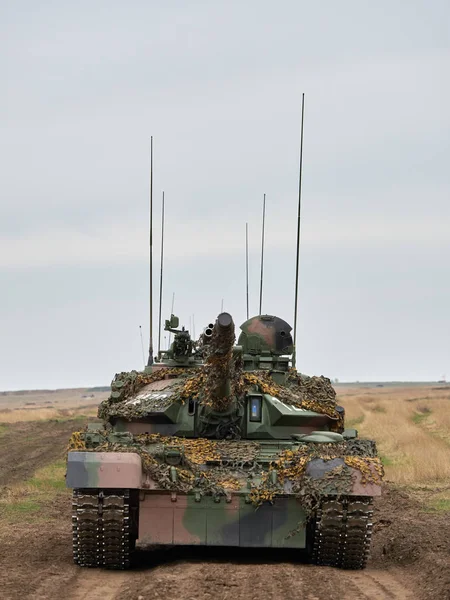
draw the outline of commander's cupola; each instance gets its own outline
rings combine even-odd
[[[285,374],[290,368],[290,357],[293,352],[293,341],[291,333],[292,327],[285,321],[278,317],[270,315],[259,315],[251,318],[241,325],[241,333],[238,340],[238,345],[242,347],[244,368],[245,371],[262,370],[270,371],[275,381],[284,384]]]

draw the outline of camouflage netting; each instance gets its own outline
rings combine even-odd
[[[160,410],[175,402],[183,403],[190,398],[197,399],[204,386],[205,374],[203,370],[192,368],[188,369],[182,368],[160,368],[151,373],[137,372],[139,371],[124,372],[117,374],[111,384],[112,391],[110,397],[100,403],[98,411],[98,417],[106,421],[112,417],[123,417],[130,419],[144,417],[151,409]],[[135,396],[146,386],[154,382],[169,378],[177,380],[171,388],[172,396],[165,398],[160,397],[151,405],[147,403],[144,408],[141,404],[131,405],[126,403]]]
[[[230,356],[211,355],[204,366],[197,368],[160,368],[149,374],[135,371],[117,374],[112,383],[112,392],[109,398],[101,403],[99,407],[98,416],[106,421],[113,417],[124,417],[130,420],[144,417],[152,410],[159,410],[172,403],[184,403],[191,398],[203,405],[226,409],[230,398],[224,395],[222,404],[217,401],[218,379],[217,364],[222,365],[230,360]],[[250,390],[271,395],[288,404],[327,415],[335,421],[337,431],[343,424],[342,416],[336,409],[336,395],[329,378],[303,375],[292,369],[287,375],[286,385],[278,385],[266,370],[247,372],[233,367],[230,380],[230,393],[240,402]],[[170,397],[157,399],[158,406],[134,404],[126,404],[144,387],[153,382],[162,380],[168,377],[176,379],[170,388]]]
[[[307,515],[311,514],[317,507],[321,498],[330,494],[340,496],[344,496],[350,493],[353,482],[351,467],[361,473],[361,483],[364,485],[368,483],[381,484],[384,471],[382,463],[376,455],[376,449],[373,445],[369,450],[370,454],[362,455],[364,446],[354,444],[355,439],[348,442],[337,444],[305,444],[294,450],[286,450],[282,452],[277,460],[271,463],[268,470],[264,472],[259,483],[252,487],[250,496],[253,504],[258,506],[267,501],[272,502],[279,491],[278,481],[281,485],[288,479],[292,482],[292,491],[301,501]],[[321,477],[311,477],[307,472],[308,463],[315,459],[320,459],[326,463],[331,463],[331,468],[323,472]]]
[[[277,398],[286,403],[305,409],[328,415],[332,418],[338,419],[339,415],[336,410],[336,394],[330,380],[325,377],[309,376],[301,374],[292,369],[288,373],[286,385],[281,386],[275,382],[267,371],[261,371],[245,372],[241,373],[238,386],[242,392],[248,391],[249,387],[253,385],[262,392]]]
[[[255,442],[238,442],[200,438],[183,438],[163,436],[159,434],[145,434],[129,436],[130,444],[112,443],[107,439],[108,431],[104,431],[102,441],[94,447],[86,446],[84,432],[74,432],[69,442],[68,451],[75,450],[103,452],[131,452],[139,454],[142,460],[143,471],[163,489],[185,493],[197,491],[203,495],[227,495],[233,490],[240,490],[241,484],[236,475],[247,476],[256,466],[256,458],[260,449],[259,444]],[[180,456],[180,465],[172,465],[167,462],[167,455],[174,452]],[[205,469],[206,464],[213,465],[214,468]]]
[[[233,491],[247,494],[250,502],[256,507],[265,502],[273,502],[276,495],[285,494],[284,483],[291,481],[291,492],[300,499],[307,514],[313,512],[321,497],[328,494],[343,495],[350,493],[353,481],[351,468],[361,472],[361,484],[381,483],[383,467],[374,447],[356,444],[357,440],[336,444],[300,444],[296,449],[277,452],[272,461],[262,458],[260,443],[251,441],[229,441],[198,438],[193,439],[162,436],[158,434],[128,435],[127,443],[111,443],[107,437],[109,432],[105,430],[99,443],[94,446],[85,445],[85,432],[75,432],[71,438],[68,450],[107,452],[132,452],[140,455],[144,472],[162,489],[184,493],[198,493],[202,495],[228,495]],[[307,471],[308,464],[317,457],[326,463],[332,461],[329,469],[319,478],[312,478]]]

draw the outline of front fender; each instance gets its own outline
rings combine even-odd
[[[68,456],[66,482],[67,487],[72,488],[122,488],[135,489],[141,487],[142,471],[141,458],[137,453],[117,452],[95,452],[69,451]]]
[[[348,467],[351,474],[351,482],[348,489],[343,492],[341,479],[339,475],[332,476],[333,470],[340,466],[344,466],[345,462],[343,458],[335,458],[331,460],[324,460],[320,458],[315,458],[308,463],[306,470],[306,474],[313,480],[320,480],[327,481],[328,487],[327,491],[329,495],[340,495],[342,494],[354,496],[381,496],[381,480],[373,466],[368,465],[369,472],[372,476],[368,479],[364,478],[361,471],[352,467]]]

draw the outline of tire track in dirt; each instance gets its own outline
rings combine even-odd
[[[72,583],[74,588],[68,597],[68,600],[113,600],[117,597],[120,597],[120,590],[126,578],[130,576],[130,573],[115,571],[89,570],[85,569],[80,572]]]
[[[385,571],[369,569],[359,572],[342,572],[343,579],[347,578],[350,583],[362,594],[361,598],[373,599],[377,598],[391,600],[414,600],[415,596],[412,590],[407,590],[404,584],[405,576],[392,571]]]
[[[253,600],[303,597],[302,591],[303,585],[301,579],[291,577],[290,566],[282,563],[275,565],[248,564],[205,562],[194,562],[184,561],[157,567],[152,570],[139,573],[129,573],[125,583],[117,597],[123,600],[136,600],[141,596],[144,600],[158,598],[166,600],[205,600],[213,598],[217,600],[232,600],[238,598]]]
[[[406,578],[402,572],[369,570],[363,571],[346,571],[325,567],[318,567],[301,564],[278,563],[266,564],[238,564],[234,562],[220,564],[207,562],[193,563],[183,561],[158,567],[153,570],[140,573],[128,573],[124,585],[116,595],[122,600],[147,600],[160,598],[166,600],[205,600],[213,598],[217,600],[230,600],[238,598],[249,600],[272,600],[296,598],[303,598],[307,600],[340,600],[345,597],[350,597],[355,600],[412,600],[417,597],[412,590],[406,588],[403,582]],[[89,596],[76,596],[72,600],[83,600]]]
[[[350,597],[356,600],[412,600],[417,597],[412,590],[406,588],[403,582],[406,578],[402,572],[369,570],[358,572],[299,564],[282,563],[260,564],[241,564],[234,562],[223,563],[182,561],[167,564],[137,573],[129,572],[124,575],[124,583],[120,590],[116,590],[117,596],[107,594],[104,599],[139,600],[161,599],[168,600],[207,600],[212,598],[216,600],[232,600],[243,597],[247,600],[272,600],[296,598],[303,598],[307,600],[340,600],[345,597]],[[97,581],[94,574],[89,583],[92,593],[103,588],[103,575]],[[96,600],[102,596],[76,595],[69,600],[84,600],[91,597]],[[84,595],[88,588],[83,588]]]

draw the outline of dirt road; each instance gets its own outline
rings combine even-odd
[[[387,485],[383,498],[375,506],[374,534],[372,558],[366,570],[357,572],[310,566],[302,562],[302,556],[294,552],[189,548],[160,551],[140,549],[137,554],[137,564],[131,571],[121,572],[81,569],[73,565],[71,551],[70,495],[61,493],[44,505],[39,514],[24,515],[22,521],[9,522],[0,515],[0,597],[4,600],[28,599],[37,600],[144,600],[156,599],[173,600],[295,599],[328,600],[347,598],[357,599],[450,599],[450,544],[448,532],[448,515],[424,513],[416,502],[403,492]],[[32,424],[19,424],[10,428],[0,439],[0,485],[7,486],[30,476],[35,469],[61,456],[73,423],[54,423],[32,428]],[[33,441],[27,440],[32,432]]]
[[[36,600],[148,600],[152,599],[177,600],[287,599],[302,598],[313,600],[338,599],[412,599],[450,598],[450,545],[447,539],[447,521],[431,515],[414,516],[406,501],[388,490],[383,506],[378,507],[372,560],[365,571],[344,571],[307,565],[301,562],[302,557],[292,552],[189,548],[160,551],[139,549],[135,568],[127,572],[113,572],[78,568],[72,564],[70,525],[70,498],[61,496],[46,508],[45,520],[0,528],[0,589],[3,600],[29,599]],[[404,515],[395,524],[386,515],[392,501]]]
[[[277,599],[302,598],[312,600],[327,598],[334,599],[351,598],[358,599],[377,598],[410,599],[414,598],[413,592],[405,590],[401,580],[401,574],[379,571],[370,571],[355,576],[347,573],[337,577],[333,569],[318,569],[311,567],[286,563],[252,564],[197,562],[185,561],[158,567],[154,571],[136,574],[132,577],[128,574],[119,576],[116,580],[107,578],[101,595],[90,595],[90,590],[94,589],[100,582],[95,573],[90,573],[71,598],[75,600],[85,600],[89,598],[100,598],[107,600],[122,598],[129,600],[160,598],[170,600],[181,598],[206,600],[212,598],[219,600],[230,600],[234,598],[257,599]]]
[[[64,511],[59,524],[55,527],[49,528],[36,524],[18,527],[2,540],[2,566],[0,585],[3,600],[22,598],[37,600],[56,600],[62,598],[69,600],[143,600],[160,598],[166,600],[229,600],[237,598],[270,600],[302,598],[316,600],[349,598],[356,599],[389,599],[408,600],[418,598],[407,571],[402,567],[370,568],[360,572],[341,571],[329,568],[314,567],[297,561],[298,557],[290,553],[274,556],[273,552],[190,548],[181,550],[152,552],[147,550],[139,550],[136,567],[132,571],[120,572],[80,569],[72,565],[71,556],[68,511],[62,506],[54,505],[51,511]]]

